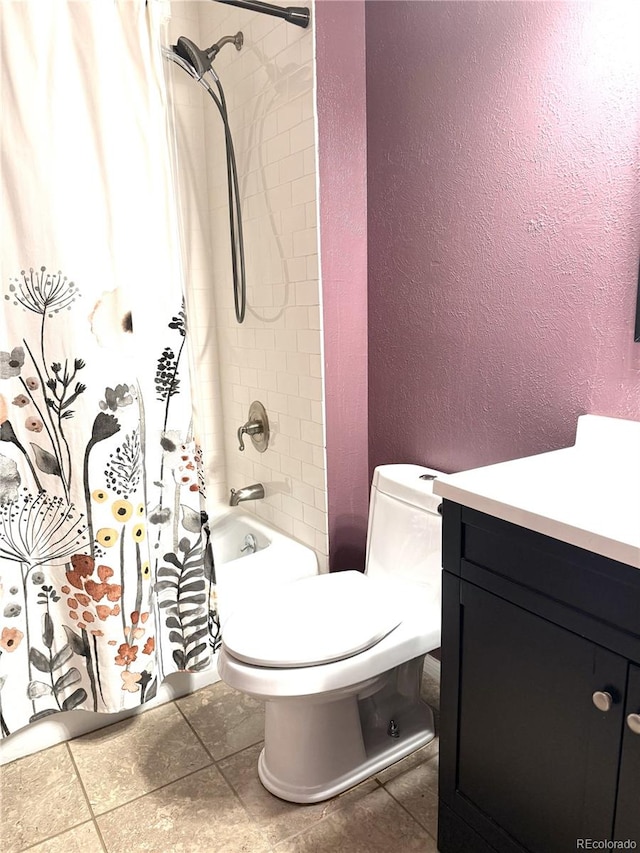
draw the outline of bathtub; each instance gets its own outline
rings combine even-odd
[[[243,602],[263,596],[267,609],[269,598],[278,584],[318,574],[317,558],[313,550],[270,526],[256,517],[235,509],[231,509],[211,523],[211,540],[215,564],[217,601],[222,629],[226,620],[236,607]]]

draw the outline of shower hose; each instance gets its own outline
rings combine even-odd
[[[229,218],[229,226],[232,266],[235,318],[240,325],[244,321],[246,308],[246,284],[245,261],[241,205],[236,160],[232,136],[230,128],[226,101],[221,82],[212,67],[208,68],[206,74],[211,76],[217,88],[217,93],[204,75],[200,76],[191,64],[185,60],[173,50],[163,49],[164,56],[177,64],[204,87],[216,105],[223,121],[225,140]]]

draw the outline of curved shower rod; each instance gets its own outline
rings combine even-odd
[[[304,28],[308,27],[310,20],[310,10],[306,7],[282,7],[258,0],[215,0],[218,2],[234,6],[258,13],[270,15],[284,19],[288,22]]]

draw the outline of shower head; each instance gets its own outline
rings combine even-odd
[[[205,50],[200,49],[196,44],[186,37],[179,37],[177,43],[173,48],[174,53],[191,65],[199,80],[211,68],[211,64],[218,53],[223,46],[228,43],[233,43],[238,51],[241,49],[243,44],[243,33],[239,32],[232,36],[225,36]]]
[[[208,59],[206,52],[202,50],[189,39],[185,37],[180,37],[173,49],[174,53],[191,65],[199,79],[204,75],[211,65],[211,60]]]

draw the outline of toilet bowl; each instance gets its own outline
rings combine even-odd
[[[254,601],[236,609],[225,622],[217,667],[222,679],[233,688],[265,702],[265,740],[258,764],[259,779],[272,794],[295,803],[311,803],[325,800],[349,788],[429,742],[435,735],[432,709],[419,697],[424,655],[440,645],[441,521],[432,483],[438,472],[417,465],[387,465],[375,469],[371,490],[365,574],[353,571],[313,576],[275,587],[269,601]]]

